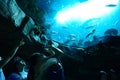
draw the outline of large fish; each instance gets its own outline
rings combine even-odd
[[[82,26],[83,27],[87,29],[92,28],[98,26],[101,19],[102,18],[92,18],[88,20],[83,23]]]
[[[95,25],[91,25],[84,28],[88,29],[92,28],[98,25],[96,24]]]
[[[94,28],[91,32],[86,35],[86,39],[87,38],[95,33],[96,30]]]
[[[107,4],[106,7],[116,7],[118,5],[114,4]]]

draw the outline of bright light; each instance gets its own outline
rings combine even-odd
[[[58,23],[64,23],[70,21],[77,21],[75,20],[79,21],[83,20],[87,20],[91,18],[94,18],[102,16],[108,13],[114,9],[113,7],[106,7],[106,5],[110,4],[114,4],[118,5],[118,0],[89,0],[89,1],[82,3],[77,3],[72,6],[66,8],[58,12],[55,18],[56,19]]]

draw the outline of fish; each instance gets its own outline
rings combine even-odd
[[[63,29],[67,29],[69,27],[66,26],[62,26]]]
[[[118,20],[114,23],[117,27],[120,23],[120,20]]]
[[[95,33],[96,30],[94,28],[90,33],[86,35],[86,39],[87,38]]]
[[[101,18],[92,18],[86,21],[82,24],[82,27],[87,28],[91,28],[99,25],[99,23],[101,20]]]
[[[54,34],[58,34],[58,32],[57,31],[53,31],[50,33]]]
[[[76,41],[76,35],[75,34],[71,34],[66,37],[66,41],[64,43],[68,44],[69,43],[73,41]]]
[[[116,7],[118,5],[114,4],[107,4],[106,7]]]
[[[91,25],[86,27],[86,29],[89,29],[94,27],[98,25],[97,24],[95,25]]]
[[[70,34],[69,36],[68,34],[68,39],[71,41],[75,41],[76,39],[76,35],[74,34]]]
[[[72,40],[70,41],[75,41],[77,39],[74,37],[70,39]]]
[[[69,37],[76,37],[76,35],[74,34],[70,34]]]

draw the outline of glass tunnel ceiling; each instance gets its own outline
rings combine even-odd
[[[62,43],[66,45],[71,45],[80,47],[85,45],[83,44],[88,41],[92,41],[96,38],[100,37],[105,36],[104,34],[106,30],[111,29],[115,29],[119,31],[117,32],[120,32],[120,28],[119,30],[120,24],[120,0],[49,0],[45,1],[43,0],[39,0],[38,2],[38,6],[43,8],[46,12],[45,16],[44,16],[46,21],[45,22],[46,24],[50,24],[51,26],[51,27],[48,31],[48,33],[50,33],[52,41],[53,40]],[[119,36],[119,33],[118,34]]]

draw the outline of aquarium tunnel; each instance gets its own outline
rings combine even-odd
[[[120,80],[120,0],[0,0],[0,80]],[[12,77],[13,76],[17,75],[17,79],[13,79],[9,74],[13,73]]]
[[[40,7],[41,7],[47,12],[44,17],[45,17],[46,23],[51,25],[51,28],[47,31],[50,33],[51,39],[57,42],[67,45],[77,47],[82,47],[89,46],[87,43],[94,41],[95,43],[97,42],[93,40],[98,40],[96,39],[107,35],[114,36],[119,35],[120,29],[119,30],[120,20],[120,14],[119,16],[120,10],[120,4],[119,0],[68,0],[70,1],[63,0],[59,0],[57,1],[53,0],[49,0],[49,5],[45,5],[48,4],[45,2],[46,4],[40,3],[45,0],[39,0],[38,5]],[[105,32],[107,31],[108,33]]]

